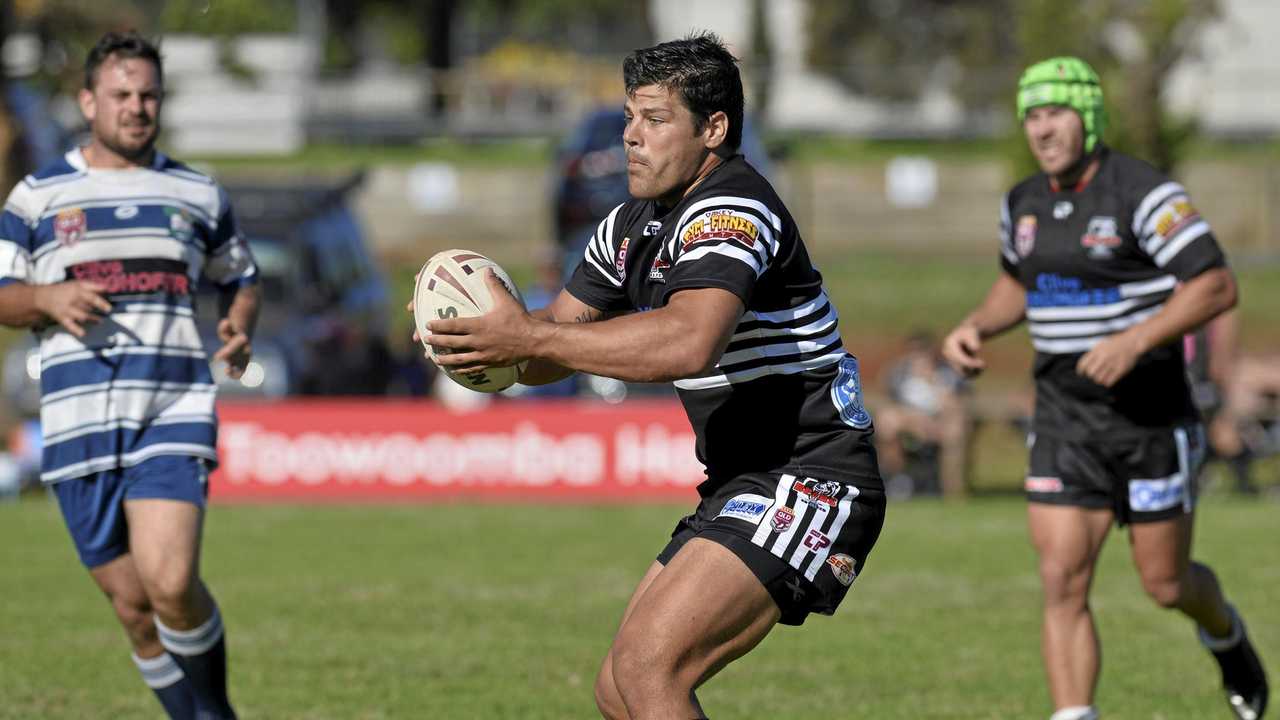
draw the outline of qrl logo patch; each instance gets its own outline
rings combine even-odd
[[[1038,222],[1034,215],[1023,215],[1018,220],[1015,233],[1015,249],[1019,257],[1026,257],[1033,251],[1036,235]]]
[[[629,237],[625,237],[620,245],[617,257],[615,261],[615,269],[619,275],[619,279],[625,279],[626,271],[626,266],[625,264],[628,251],[629,241]]]
[[[87,231],[87,222],[85,214],[80,208],[72,208],[59,211],[55,217],[53,225],[56,243],[65,247],[71,247],[83,239]]]
[[[792,508],[784,506],[777,509],[774,514],[771,520],[771,525],[777,532],[785,532],[792,524],[795,518],[795,514]]]

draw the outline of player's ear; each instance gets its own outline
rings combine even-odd
[[[704,125],[702,133],[705,147],[712,150],[719,148],[724,142],[727,136],[729,128],[729,119],[724,111],[716,111],[710,115]]]
[[[96,114],[96,99],[92,91],[86,88],[81,88],[77,95],[77,101],[82,114],[91,124]]]

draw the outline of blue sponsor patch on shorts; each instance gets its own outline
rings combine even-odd
[[[772,507],[774,500],[765,496],[753,494],[741,494],[730,499],[715,518],[728,517],[743,520],[755,525],[759,524],[768,510]]]

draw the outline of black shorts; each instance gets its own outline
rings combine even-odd
[[[1079,443],[1032,433],[1030,440],[1030,468],[1024,486],[1030,502],[1066,505],[1097,509],[1112,509],[1119,524],[1151,522],[1166,520],[1192,511],[1197,494],[1196,477],[1205,455],[1205,439],[1203,425],[1194,424],[1145,434],[1133,438],[1091,443]]]
[[[885,497],[883,491],[862,489],[836,481],[778,473],[745,473],[729,481],[701,501],[693,513],[678,521],[671,540],[656,559],[665,566],[691,538],[700,537],[726,546],[748,566],[771,595],[781,611],[781,624],[801,625],[810,612],[832,615],[863,566],[882,529],[885,511]]]

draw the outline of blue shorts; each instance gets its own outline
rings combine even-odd
[[[64,519],[82,562],[88,568],[98,567],[129,552],[128,527],[123,501],[141,499],[167,499],[189,502],[202,508],[206,505],[208,469],[204,458],[181,455],[161,455],[146,460],[132,467],[114,469],[58,482],[51,486],[58,499]]]

